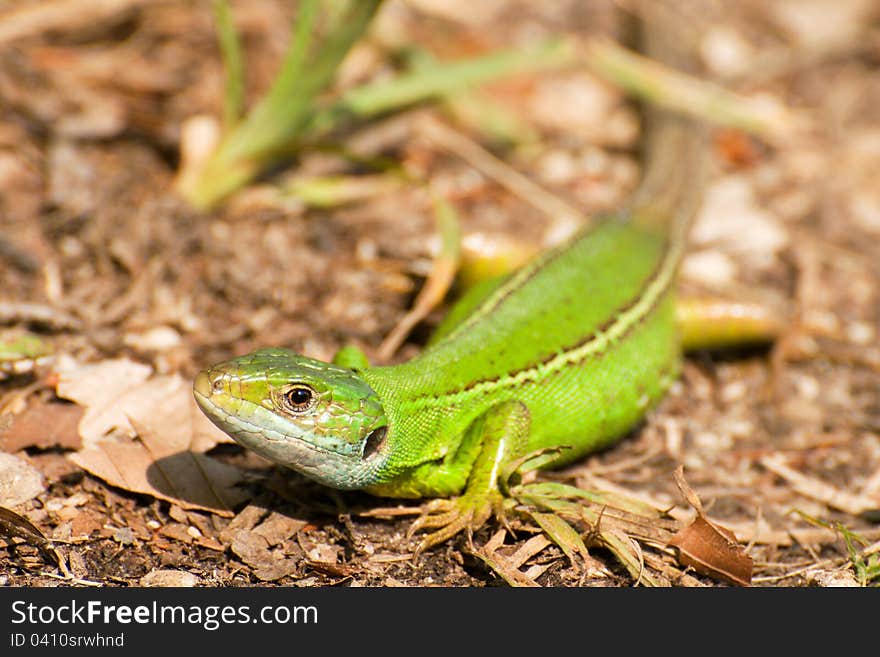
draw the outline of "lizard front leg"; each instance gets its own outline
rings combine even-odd
[[[416,554],[452,537],[462,530],[476,530],[494,513],[500,516],[503,500],[503,496],[499,488],[499,476],[505,464],[523,454],[526,448],[530,425],[530,415],[526,406],[521,402],[515,400],[498,403],[476,418],[468,427],[463,444],[478,444],[478,450],[467,477],[467,482],[463,493],[458,497],[435,500],[427,505],[424,514],[411,525],[409,536],[422,529],[437,529],[422,539],[416,550]]]

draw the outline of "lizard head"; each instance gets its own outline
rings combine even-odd
[[[219,364],[200,372],[194,382],[194,398],[208,418],[237,442],[276,463],[286,466],[328,486],[347,489],[358,488],[371,484],[378,470],[387,458],[386,439],[388,422],[378,396],[356,371],[302,356],[288,350],[272,348],[260,350]]]

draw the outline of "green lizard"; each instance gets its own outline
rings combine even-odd
[[[422,354],[404,364],[370,367],[361,352],[344,348],[330,364],[314,360],[285,349],[263,349],[201,371],[194,383],[195,399],[208,417],[241,445],[328,486],[402,498],[434,498],[411,529],[435,529],[421,541],[420,550],[483,524],[504,502],[498,475],[515,460],[541,449],[557,454],[548,465],[560,465],[611,443],[631,430],[659,400],[679,372],[682,350],[673,289],[689,226],[699,202],[705,152],[701,129],[667,114],[653,123],[648,141],[646,175],[628,205],[507,277],[477,286],[456,305]],[[684,334],[698,337],[706,333],[688,326]]]

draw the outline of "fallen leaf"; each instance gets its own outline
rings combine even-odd
[[[219,537],[222,543],[230,547],[239,531],[253,529],[268,513],[266,509],[253,504],[249,504],[239,512],[220,533]]]
[[[87,448],[113,431],[131,436],[136,435],[129,418],[162,411],[158,407],[173,389],[190,407],[189,422],[192,426],[192,440],[189,446],[193,451],[204,452],[222,442],[234,442],[226,434],[212,423],[198,408],[192,395],[190,382],[177,375],[153,376],[149,366],[126,359],[108,360],[93,364],[82,364],[70,359],[62,359],[57,367],[58,379],[56,393],[59,397],[73,401],[85,407],[85,413],[79,424],[79,432]]]
[[[541,528],[564,553],[574,567],[579,567],[592,562],[588,551],[578,532],[564,519],[552,513],[531,512],[531,516]]]
[[[13,507],[28,501],[40,494],[45,488],[43,478],[39,471],[25,461],[11,454],[0,453],[0,506],[7,507]]]
[[[278,545],[288,538],[292,536],[302,529],[307,525],[306,521],[290,517],[281,513],[276,512],[272,512],[270,516],[252,530],[252,532],[266,539],[270,546]]]
[[[675,480],[685,499],[697,511],[697,516],[691,524],[678,532],[667,543],[677,549],[679,562],[683,565],[691,567],[699,573],[738,585],[747,586],[751,584],[753,561],[738,543],[732,531],[714,524],[705,517],[700,499],[684,480],[682,465],[674,473]]]
[[[259,579],[265,581],[274,581],[295,572],[298,567],[297,560],[288,558],[279,550],[272,550],[265,538],[245,530],[239,530],[236,534],[231,546],[232,551],[251,567],[255,576]]]
[[[679,562],[683,565],[694,568],[697,572],[735,584],[747,586],[751,583],[752,560],[738,544],[733,533],[712,524],[702,516],[698,515],[692,523],[670,539],[669,544],[677,549]]]
[[[150,377],[152,367],[126,359],[107,360],[93,364],[83,364],[71,359],[61,359],[57,365],[58,383],[55,391],[59,397],[73,401],[87,408],[79,424],[79,432],[87,447],[115,429],[132,436],[134,432],[128,420],[128,408],[137,406],[142,399],[139,394],[130,395],[131,391]]]
[[[0,451],[15,452],[28,447],[36,447],[42,449],[57,447],[69,449],[77,449],[83,446],[77,428],[84,413],[83,408],[74,404],[47,402],[38,402],[12,418],[10,426],[0,434]]]
[[[497,550],[503,546],[506,530],[500,528],[489,540],[485,545],[478,547],[468,546],[467,551],[481,560],[493,571],[512,587],[536,587],[540,586],[530,574],[522,573],[509,558]]]
[[[7,538],[15,536],[23,539],[32,545],[42,546],[47,544],[48,540],[41,530],[29,520],[25,517],[7,508],[0,506],[0,535]]]
[[[100,397],[100,402],[121,406],[116,410],[87,408],[84,441],[85,447],[69,457],[79,466],[113,485],[135,492],[147,494],[172,502],[186,509],[201,509],[227,516],[232,516],[232,508],[247,498],[247,494],[235,486],[243,478],[240,470],[191,449],[195,438],[191,385],[180,376],[153,376],[108,401],[106,395]],[[122,425],[120,411],[124,409],[124,423],[136,438],[107,432]],[[202,436],[200,443],[202,447],[211,443]]]

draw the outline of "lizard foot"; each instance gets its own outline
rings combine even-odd
[[[494,512],[500,515],[503,499],[497,492],[490,495],[465,495],[449,499],[435,499],[423,506],[422,515],[412,523],[407,533],[409,539],[419,530],[436,529],[421,540],[415,551],[415,556],[431,547],[447,540],[464,530],[471,532],[480,528]]]

